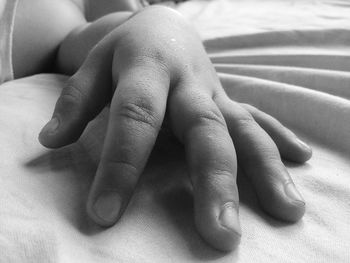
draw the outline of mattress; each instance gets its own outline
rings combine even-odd
[[[121,220],[113,227],[106,229],[98,227],[86,216],[85,203],[100,154],[108,113],[107,108],[89,125],[81,139],[75,144],[56,150],[44,149],[37,140],[38,133],[50,116],[67,76],[43,74],[8,82],[0,86],[0,170],[0,262],[67,262],[210,262],[225,263],[274,262],[343,263],[350,262],[350,55],[350,2],[343,0],[215,0],[211,1],[190,1],[175,7],[194,24],[200,34],[227,94],[234,100],[251,104],[274,116],[312,146],[314,157],[304,165],[284,161],[306,203],[306,214],[299,222],[292,224],[273,219],[262,211],[250,183],[240,171],[238,177],[242,239],[239,248],[229,253],[219,252],[207,245],[200,237],[194,227],[192,198],[182,148],[164,133],[159,139],[132,200]]]

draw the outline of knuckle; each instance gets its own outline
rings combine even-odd
[[[75,104],[80,103],[84,101],[84,95],[82,91],[78,88],[76,86],[70,85],[63,90],[60,99],[61,99],[63,103],[71,104]]]
[[[283,125],[274,117],[269,114],[268,114],[249,104],[243,103],[239,104],[248,111],[248,113],[252,115],[255,120],[256,117],[256,121],[260,124],[260,123],[265,124],[263,123],[268,123],[275,127],[280,127],[280,129]]]
[[[214,168],[213,168],[208,169],[200,171],[198,171],[198,174],[191,180],[194,180],[194,184],[200,187],[205,187],[217,192],[229,192],[233,191],[236,187],[235,179],[236,177],[233,170],[228,169]]]
[[[257,124],[253,116],[249,110],[248,108],[250,105],[242,103],[238,103],[230,99],[227,101],[227,100],[223,103],[225,104],[227,103],[227,107],[224,107],[224,115],[229,117],[228,119],[230,123],[230,128],[235,127],[242,128],[244,129],[240,129],[248,132],[252,129],[256,127]]]
[[[153,72],[155,76],[160,74],[162,75],[164,74],[168,76],[170,75],[169,60],[169,55],[168,51],[164,50],[160,45],[156,44],[150,44],[147,48],[143,47],[136,46],[135,48],[130,48],[131,43],[127,43],[123,45],[120,45],[116,51],[119,63],[117,63],[117,68],[122,65],[127,67],[131,67],[135,70],[142,72]]]
[[[128,102],[122,103],[119,109],[119,115],[123,117],[138,122],[136,123],[144,124],[157,131],[160,129],[161,123],[160,118],[151,104],[142,100],[138,100],[140,101]]]
[[[138,67],[145,70],[149,71],[153,71],[155,75],[162,73],[166,73],[168,76],[170,70],[168,64],[168,57],[167,59],[168,54],[161,49],[157,47],[154,47],[150,48],[142,54],[135,56],[134,67]]]
[[[122,157],[122,159],[111,156],[107,157],[105,157],[104,161],[103,159],[104,165],[107,165],[117,170],[127,170],[131,172],[127,173],[131,175],[135,175],[137,174],[139,169],[131,162]]]
[[[241,106],[250,112],[254,112],[253,113],[257,111],[258,109],[255,107],[249,104],[245,103],[240,103]]]
[[[82,89],[75,85],[68,85],[62,92],[60,97],[57,103],[57,105],[60,111],[67,112],[73,112],[80,115],[81,114],[90,118],[93,114],[92,104],[87,96],[83,91]]]
[[[236,122],[238,126],[245,127],[249,127],[256,126],[257,124],[255,121],[255,120],[252,115],[248,112],[247,111],[243,111],[236,115]]]
[[[85,99],[85,96],[81,90],[75,86],[68,85],[65,89],[64,88],[60,96],[57,104],[60,109],[66,111],[75,110],[79,106],[77,105],[82,105]]]
[[[268,147],[259,149],[258,151],[252,151],[249,153],[240,157],[240,161],[247,176],[251,178],[256,177],[261,177],[262,171],[266,171],[268,170],[272,172],[268,173],[265,172],[265,176],[275,176],[275,172],[271,171],[279,171],[283,164],[278,154],[275,150]]]
[[[226,124],[224,119],[220,113],[218,111],[214,110],[208,110],[198,115],[197,120],[201,125],[206,125],[213,126],[213,125],[221,127],[226,129]]]
[[[262,123],[262,127],[269,133],[274,133],[274,131],[280,132],[280,133],[285,135],[288,136],[292,135],[292,137],[295,137],[295,134],[294,134],[281,123],[275,118],[272,116],[267,114],[263,117],[265,117],[265,123]]]
[[[101,162],[104,171],[108,177],[104,178],[110,186],[118,185],[125,192],[132,192],[138,180],[139,175],[140,171],[138,167],[134,164],[127,160],[120,159],[113,157],[107,157],[109,158],[104,158]]]
[[[232,170],[220,168],[216,168],[215,170],[211,171],[211,180],[216,184],[220,184],[224,182],[227,183],[233,181],[234,177],[234,175]]]
[[[264,113],[261,113],[262,117],[261,115],[262,119],[265,118],[266,122],[269,122],[273,124],[274,125],[280,124],[278,120],[272,116],[268,114]]]

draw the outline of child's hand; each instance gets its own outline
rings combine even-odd
[[[77,140],[88,123],[104,108],[111,98],[110,117],[101,159],[89,197],[87,207],[88,213],[94,221],[103,226],[111,226],[118,220],[127,206],[153,147],[164,118],[168,118],[172,131],[185,147],[190,175],[194,190],[195,222],[198,230],[204,239],[219,250],[231,250],[239,243],[241,232],[238,216],[239,201],[236,180],[237,165],[235,147],[240,165],[252,182],[262,206],[266,211],[276,217],[291,221],[299,220],[305,212],[305,202],[297,191],[286,169],[281,161],[280,154],[287,159],[303,163],[311,157],[311,149],[273,118],[251,106],[239,104],[229,99],[221,86],[216,73],[197,35],[181,16],[174,11],[163,7],[150,7],[137,14],[100,41],[90,53],[81,68],[69,81],[57,103],[52,119],[43,129],[40,135],[40,140],[43,145],[54,148],[64,146]]]

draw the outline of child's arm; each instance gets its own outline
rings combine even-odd
[[[82,13],[76,5],[69,0],[61,0],[57,1],[47,0],[19,0],[15,19],[15,23],[13,35],[13,65],[15,78],[18,78],[42,72],[54,71],[56,57],[59,46],[67,36],[73,29],[86,24],[86,21]]]
[[[52,120],[43,128],[39,140],[48,147],[59,147],[76,141],[86,126],[112,98],[108,128],[100,164],[89,197],[87,206],[89,215],[99,224],[109,226],[117,221],[125,209],[146,163],[164,119],[168,117],[172,131],[185,146],[190,175],[194,190],[195,221],[198,230],[205,240],[218,249],[229,250],[236,246],[239,241],[241,232],[238,217],[238,191],[236,183],[236,172],[237,166],[235,148],[241,167],[252,182],[264,209],[276,217],[292,221],[300,219],[304,213],[305,203],[295,187],[281,160],[278,149],[283,157],[302,162],[310,158],[311,151],[275,119],[250,106],[238,104],[227,97],[197,35],[189,24],[175,11],[162,7],[151,7],[140,12],[115,29],[115,21],[104,32],[110,32],[100,42],[94,29],[103,19],[73,33],[60,47],[59,64],[62,69],[71,72],[80,67],[69,81],[56,105]],[[81,38],[91,42],[81,49]],[[87,54],[87,59],[80,65]],[[169,114],[165,116],[166,108]]]
[[[87,22],[83,13],[85,10],[84,5],[89,5],[89,2],[94,2],[99,4],[99,8],[95,7],[89,12],[91,16],[97,17],[105,13],[112,12],[119,0],[109,1],[109,6],[112,10],[108,11],[101,1],[79,0],[75,3],[70,0],[62,0],[58,1],[46,0],[19,0],[16,14],[13,38],[13,67],[16,78],[27,76],[42,72],[54,71],[58,70],[62,72],[72,72],[72,67],[77,70],[76,64],[80,64],[82,60],[86,57],[86,52],[111,30],[115,28],[130,16],[132,12],[119,12],[101,19],[93,24]],[[66,57],[70,58],[68,62],[61,59]],[[72,40],[72,36],[80,35]]]
[[[59,72],[71,75],[77,71],[93,47],[103,38],[109,33],[115,29],[129,18],[133,14],[130,12],[117,12],[104,16],[97,20],[92,23],[86,23],[74,29],[62,42],[59,49],[57,54],[56,65]]]
[[[99,1],[93,0],[83,0],[85,1],[86,11],[86,16],[89,22],[100,18],[106,15],[111,13],[124,11],[125,12],[135,12],[141,9],[142,8],[141,1],[139,0],[97,0]]]

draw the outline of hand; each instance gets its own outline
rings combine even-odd
[[[56,105],[52,120],[44,127],[39,137],[42,144],[52,148],[61,147],[77,140],[87,125],[105,106],[111,100],[109,122],[99,166],[88,198],[87,209],[89,216],[97,223],[103,226],[111,226],[118,220],[125,210],[153,147],[164,118],[167,118],[173,132],[185,147],[190,176],[194,192],[195,224],[202,237],[213,246],[221,250],[231,250],[240,242],[241,231],[238,215],[239,198],[236,182],[237,165],[235,147],[240,165],[253,184],[263,209],[272,215],[283,220],[298,221],[305,212],[305,202],[297,191],[291,178],[283,164],[280,156],[293,161],[303,162],[311,158],[311,149],[303,143],[291,132],[270,116],[251,106],[233,102],[225,93],[198,36],[182,17],[173,10],[163,7],[149,7],[138,13],[99,42],[89,54],[79,71],[69,80]]]

